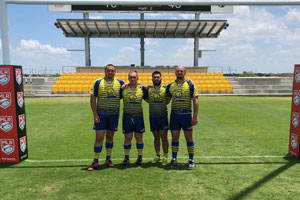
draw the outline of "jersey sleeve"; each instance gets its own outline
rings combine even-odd
[[[197,96],[198,96],[198,92],[195,86],[196,85],[193,85],[189,83],[190,91],[190,97],[193,98]]]
[[[96,97],[98,97],[98,92],[100,83],[102,79],[97,79],[99,80],[96,80],[94,84],[93,85],[93,86],[90,91],[90,94]]]
[[[172,83],[168,84],[170,85],[167,85],[166,89],[166,93],[167,97],[172,97],[172,94],[170,92],[170,87]]]

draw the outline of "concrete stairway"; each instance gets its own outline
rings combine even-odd
[[[227,77],[227,79],[233,86],[233,95],[250,96],[291,96],[292,94],[292,88],[293,78],[291,77]]]
[[[57,77],[33,77],[27,78],[29,77],[24,77],[23,79],[25,96],[43,97],[52,96],[52,85],[54,85],[58,79]],[[30,84],[30,79],[32,80],[32,84]],[[27,85],[26,83],[27,81]]]

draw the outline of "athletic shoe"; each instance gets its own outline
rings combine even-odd
[[[130,161],[130,160],[125,158],[122,163],[122,165],[129,165]]]
[[[163,156],[165,157],[162,157],[162,165],[167,165],[168,164],[168,160],[167,157]]]
[[[194,160],[190,159],[189,158],[188,165],[189,170],[190,169],[194,167],[195,167],[195,165]]]
[[[152,163],[157,163],[161,160],[160,157],[157,156],[156,155],[152,161]]]
[[[143,165],[142,164],[142,159],[137,159],[136,161],[136,165],[139,166]]]
[[[95,162],[94,161],[88,169],[88,171],[98,170],[97,169],[99,168],[99,164]]]
[[[114,167],[114,165],[111,160],[110,158],[109,160],[107,160],[105,161],[105,165],[108,167]]]
[[[175,167],[177,162],[177,161],[174,157],[171,161],[171,164],[170,162],[169,167]]]

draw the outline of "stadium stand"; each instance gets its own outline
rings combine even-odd
[[[80,73],[63,73],[52,87],[52,93],[87,93],[96,79],[104,77],[104,73]],[[223,73],[219,72],[217,73],[189,73],[186,75],[186,79],[192,79],[195,83],[198,90],[201,94],[212,93],[210,94],[221,93],[232,93],[232,86],[223,74]],[[139,83],[147,85],[152,85],[152,73],[139,73]],[[174,73],[162,73],[162,84],[166,85],[176,79]],[[120,79],[126,81],[128,74],[126,73],[117,73],[115,78]]]

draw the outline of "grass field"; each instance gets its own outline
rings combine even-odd
[[[124,137],[121,131],[121,117],[119,125],[119,130],[115,135],[115,142],[112,158],[117,167],[108,169],[102,165],[99,171],[87,172],[87,166],[92,162],[93,154],[94,131],[92,129],[93,119],[89,104],[89,98],[68,98],[29,98],[25,100],[26,106],[29,159],[21,163],[13,165],[0,164],[0,199],[168,199],[300,199],[300,183],[299,179],[300,169],[299,161],[292,157],[286,156],[288,151],[291,98],[275,97],[199,97],[199,122],[194,129],[196,167],[189,171],[186,166],[187,156],[186,144],[182,134],[179,150],[179,163],[177,167],[170,169],[169,167],[151,163],[154,153],[152,134],[149,130],[148,113],[148,106],[144,102],[144,113],[146,128],[144,135],[144,163],[140,168],[132,164],[128,167],[122,167]],[[134,139],[131,153],[131,162],[135,161],[137,154]],[[105,149],[101,155],[102,162],[105,155]]]

